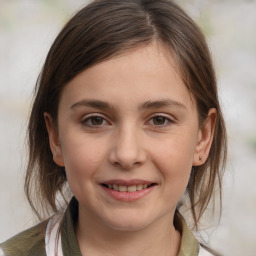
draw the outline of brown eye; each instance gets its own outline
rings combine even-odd
[[[95,116],[97,115],[93,116],[90,116],[86,118],[82,121],[82,124],[89,127],[98,127],[103,126],[108,124],[108,123],[103,117],[99,116]]]
[[[157,117],[153,117],[152,120],[154,125],[160,126],[165,125],[168,121],[168,119],[162,116],[155,116]]]
[[[94,117],[92,117],[90,118],[92,126],[93,125],[97,125],[95,126],[99,125],[102,125],[104,120],[102,117],[96,116]]]

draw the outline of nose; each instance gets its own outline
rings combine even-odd
[[[142,144],[143,144],[141,139],[140,132],[134,128],[128,127],[119,130],[113,140],[112,149],[111,147],[109,158],[110,162],[114,165],[127,170],[140,166],[146,162],[147,158],[146,150],[145,150]]]

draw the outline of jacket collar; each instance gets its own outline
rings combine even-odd
[[[78,242],[76,238],[75,231],[75,223],[77,222],[78,214],[78,202],[74,196],[68,206],[64,214],[63,219],[61,225],[61,229],[62,247],[64,256],[71,256],[69,255],[78,256],[82,256],[79,247]],[[180,230],[182,236],[180,250],[178,256],[198,256],[199,250],[199,243],[189,229],[184,219],[180,213],[176,213],[181,227]]]

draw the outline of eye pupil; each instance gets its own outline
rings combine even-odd
[[[97,117],[92,117],[91,119],[91,123],[94,125],[102,125],[103,121],[103,118],[101,117],[99,117],[95,116]]]
[[[160,116],[156,116],[158,117],[154,117],[153,120],[154,125],[161,125],[165,124],[165,118]]]

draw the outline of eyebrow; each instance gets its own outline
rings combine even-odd
[[[108,103],[103,101],[97,100],[82,100],[74,104],[69,108],[72,109],[79,107],[90,107],[99,109],[103,109],[108,110],[112,109],[111,105]]]
[[[172,106],[177,107],[182,109],[187,110],[186,106],[179,102],[171,99],[162,99],[164,100],[148,101],[139,106],[139,110],[149,109],[153,109],[158,108]],[[110,110],[114,108],[107,102],[99,100],[93,100],[95,99],[90,100],[84,99],[78,102],[77,102],[70,107],[72,110],[78,107],[90,107],[105,110]]]
[[[187,110],[186,106],[184,105],[180,102],[170,99],[165,99],[161,100],[153,101],[148,101],[143,104],[138,108],[141,109],[149,109],[165,107],[173,106],[176,107],[186,110]]]

